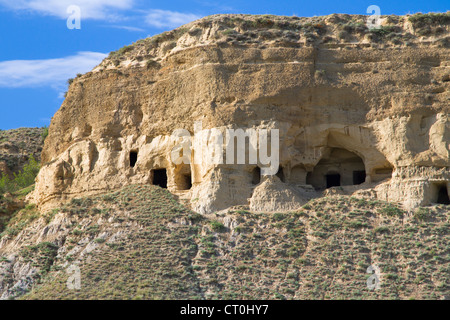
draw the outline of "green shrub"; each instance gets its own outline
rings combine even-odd
[[[41,134],[42,141],[45,141],[46,137],[47,138],[49,131],[48,132],[48,128],[46,125],[43,129],[42,133]]]
[[[418,13],[413,15],[409,17],[409,21],[413,24],[414,27],[422,27],[432,25],[438,25],[436,24],[445,25],[450,24],[450,12],[446,12],[448,13],[432,13],[424,14]]]
[[[270,17],[266,16],[262,16],[264,17],[257,18],[255,21],[258,27],[263,27],[270,28],[274,25],[274,21],[268,18]]]
[[[53,209],[44,216],[45,218],[45,220],[47,224],[51,222],[52,221],[56,214],[58,214],[59,210],[57,209]]]
[[[83,234],[83,231],[79,229],[74,229],[72,232],[73,235],[77,236]]]
[[[429,219],[431,215],[430,209],[426,208],[417,208],[414,213],[414,217],[416,220],[423,221]]]
[[[213,231],[217,232],[221,232],[225,230],[225,226],[221,223],[218,221],[211,221],[211,224],[210,222]]]
[[[13,187],[13,183],[11,179],[6,175],[0,177],[0,194],[7,192],[12,192],[14,188]]]
[[[17,174],[15,172],[13,183],[16,189],[15,191],[19,189],[27,187],[33,184],[34,184],[37,174],[39,173],[40,165],[32,155],[31,154],[28,162],[24,167],[22,171]]]
[[[152,59],[149,59],[146,63],[147,70],[148,69],[155,68],[159,67],[159,63]]]
[[[283,220],[286,216],[286,214],[280,213],[274,213],[272,217],[273,220],[275,221],[279,221]]]
[[[56,244],[49,242],[43,242],[36,245],[34,245],[23,248],[20,252],[20,255],[27,261],[32,262],[32,264],[40,269],[41,276],[49,272],[52,265],[57,254],[59,248]]]
[[[365,32],[367,29],[366,24],[361,22],[353,23],[355,22],[349,22],[343,26],[343,30],[349,33],[358,32]]]
[[[389,227],[385,226],[380,226],[376,228],[375,228],[374,232],[377,233],[381,234],[386,233],[384,234],[389,233]]]
[[[322,69],[320,70],[316,70],[315,72],[315,76],[318,77],[324,77],[326,75],[326,71]]]
[[[374,34],[380,37],[383,37],[395,31],[396,28],[392,26],[382,26],[382,27],[370,30],[370,33]]]
[[[378,210],[379,213],[392,217],[399,216],[397,217],[402,217],[403,215],[403,211],[397,207],[390,205],[385,206],[385,207]]]
[[[0,193],[15,192],[25,188],[28,190],[22,190],[19,194],[25,195],[31,191],[32,191],[32,188],[27,188],[34,184],[34,181],[39,171],[39,165],[33,157],[25,167],[22,171],[17,174],[14,174],[13,180],[6,175],[0,177]]]
[[[116,51],[111,52],[109,56],[110,58],[115,57],[119,57],[132,50],[133,48],[132,44],[131,45],[125,46]]]

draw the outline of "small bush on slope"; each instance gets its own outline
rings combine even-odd
[[[35,159],[33,155],[30,155],[29,161],[19,173],[14,173],[14,178],[10,179],[7,175],[0,176],[0,193],[10,192],[14,192],[19,190],[30,186],[34,184],[36,176],[39,172],[40,166],[38,162]]]

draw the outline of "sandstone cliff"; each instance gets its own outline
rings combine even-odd
[[[447,203],[450,190],[449,129],[450,91],[449,13],[440,15],[384,16],[381,29],[367,30],[364,16],[337,15],[309,18],[237,15],[218,15],[204,18],[172,31],[140,41],[113,53],[91,72],[75,79],[62,106],[53,118],[42,155],[43,164],[32,199],[43,210],[56,206],[70,198],[113,190],[128,184],[157,184],[166,186],[199,213],[209,213],[237,205],[249,205],[253,211],[293,210],[313,198],[332,193],[348,194],[402,203],[406,209],[433,203]],[[171,135],[175,129],[186,129],[193,134],[194,122],[202,120],[203,128],[280,129],[280,170],[276,176],[261,178],[258,164],[235,165],[211,164],[174,165],[169,156],[177,141]]]

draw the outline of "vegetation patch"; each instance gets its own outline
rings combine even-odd
[[[409,16],[409,20],[413,25],[415,28],[419,28],[431,25],[449,25],[450,23],[450,10],[449,12],[443,13],[429,13],[425,14],[419,13]]]
[[[234,221],[230,229],[224,227],[222,216],[210,219],[192,212],[179,204],[167,190],[152,186],[130,186],[107,195],[73,200],[62,212],[80,221],[70,226],[72,232],[58,251],[67,253],[56,257],[48,270],[51,259],[32,262],[49,271],[24,299],[274,299],[410,299],[439,299],[448,295],[450,259],[447,247],[449,237],[448,206],[430,208],[424,221],[421,214],[407,217],[397,206],[381,201],[372,201],[342,196],[331,196],[310,201],[306,208],[297,212],[269,214],[250,212],[243,209],[231,210],[225,215]],[[77,263],[81,269],[82,290],[67,290],[66,285],[68,274],[63,271],[66,262]],[[380,290],[374,291],[367,288],[367,267],[377,265],[382,273]],[[97,221],[107,210],[112,223],[124,233],[121,238],[111,240],[107,227]],[[87,241],[95,249],[88,254],[89,259],[81,258],[75,249],[80,242]],[[47,244],[41,248],[47,252],[44,256],[52,257],[52,247]],[[41,251],[33,247],[25,252],[37,253]]]

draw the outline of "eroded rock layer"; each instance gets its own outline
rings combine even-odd
[[[364,16],[335,15],[311,18],[235,15],[219,15],[204,18],[167,33],[140,41],[113,53],[91,72],[75,79],[62,106],[53,118],[42,156],[43,164],[32,199],[42,208],[47,208],[73,197],[116,189],[128,184],[157,184],[180,196],[197,212],[209,213],[237,205],[248,205],[255,211],[291,210],[324,193],[339,193],[403,203],[406,208],[435,203],[448,203],[450,190],[449,129],[450,82],[449,15],[444,14],[425,19],[426,15],[383,17],[381,29],[367,30]],[[261,177],[258,164],[173,164],[170,154],[179,141],[171,135],[177,129],[184,129],[193,134],[195,121],[202,121],[203,129],[278,129],[280,133],[280,169],[277,175]]]

